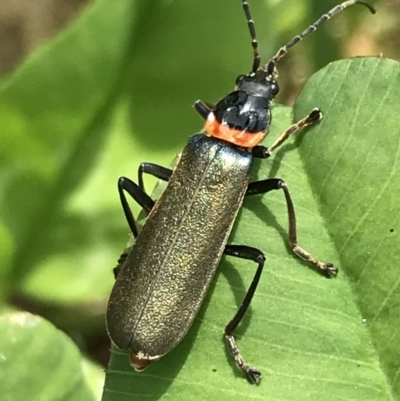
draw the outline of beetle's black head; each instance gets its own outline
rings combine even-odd
[[[236,90],[240,90],[252,95],[265,98],[271,100],[273,100],[279,91],[279,87],[277,81],[277,76],[278,76],[274,61],[272,61],[265,66],[254,71],[247,75],[241,75],[237,77],[236,82]]]

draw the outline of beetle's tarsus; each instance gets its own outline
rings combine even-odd
[[[329,278],[334,278],[337,276],[338,272],[338,268],[335,267],[334,264],[330,263],[325,263],[321,265],[321,270],[326,277]]]
[[[250,383],[255,384],[259,383],[262,378],[261,372],[257,369],[248,365],[244,360],[240,353],[233,336],[233,335],[225,335],[229,351],[234,358],[237,365],[245,374],[247,378]]]
[[[251,384],[257,384],[261,381],[262,377],[262,376],[261,372],[257,369],[256,368],[248,367],[248,370],[246,371],[246,375],[248,379]]]
[[[319,121],[323,118],[323,114],[321,110],[318,108],[314,108],[308,116],[307,119],[307,124],[311,124]]]

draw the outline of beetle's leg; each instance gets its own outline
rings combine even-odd
[[[258,383],[261,378],[261,372],[257,369],[249,366],[242,357],[237,346],[233,333],[241,321],[250,304],[256,289],[263,270],[264,264],[266,259],[263,253],[258,249],[242,245],[226,245],[224,252],[227,255],[238,257],[244,259],[251,260],[259,264],[251,284],[240,307],[231,321],[229,322],[225,328],[225,336],[228,348],[235,359],[236,363],[245,373],[248,379],[252,383]]]
[[[172,170],[152,163],[148,163],[144,162],[146,163],[141,163],[138,170],[138,176],[139,186],[144,192],[145,190],[144,186],[143,175],[144,173],[149,174],[161,180],[165,181],[169,181],[170,178],[172,174]]]
[[[297,132],[301,129],[306,127],[319,121],[322,119],[323,115],[320,109],[316,108],[311,111],[311,113],[296,123],[292,125],[279,136],[269,148],[261,145],[256,146],[252,149],[252,153],[254,157],[260,158],[264,159],[270,157],[272,153],[280,146],[292,135]]]
[[[132,233],[136,239],[137,235],[138,237],[139,229],[137,223],[133,215],[124,192],[125,190],[148,214],[153,207],[155,202],[141,189],[138,185],[128,178],[124,177],[120,177],[118,181],[118,189],[122,206],[128,223]]]
[[[289,222],[289,245],[296,255],[308,262],[315,268],[329,278],[336,277],[338,270],[332,263],[324,263],[319,261],[303,248],[298,245],[297,241],[296,218],[293,202],[286,184],[283,180],[276,178],[271,178],[260,181],[250,183],[247,190],[246,195],[250,195],[263,194],[271,191],[280,189],[284,191],[285,198],[287,206]]]
[[[198,100],[194,103],[194,107],[195,109],[200,115],[205,121],[212,110],[214,107],[214,105],[210,103],[206,102],[203,102],[202,100]]]
[[[322,119],[323,115],[320,109],[314,108],[309,115],[292,125],[279,136],[275,141],[269,148],[269,153],[272,154],[272,152],[284,143],[290,136],[299,131],[299,130],[319,121]]]
[[[271,154],[268,147],[261,145],[257,145],[251,149],[251,154],[252,152],[253,157],[257,158],[266,159],[270,157],[271,155]]]
[[[128,192],[131,197],[148,213],[154,205],[154,201],[135,183],[128,178],[124,177],[120,177],[118,181],[118,189],[122,206],[127,220],[130,227],[132,233],[135,238],[137,237],[139,232],[139,228],[130,208],[124,192],[124,191]],[[130,250],[129,246],[127,249],[125,249],[118,260],[117,265],[113,270],[115,279],[117,277],[119,272]]]

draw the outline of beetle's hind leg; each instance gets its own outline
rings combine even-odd
[[[262,377],[261,372],[257,369],[248,365],[244,360],[239,351],[233,333],[243,318],[250,304],[260,279],[266,259],[263,253],[258,249],[242,245],[226,245],[224,252],[224,254],[244,259],[251,260],[257,263],[258,267],[251,284],[240,307],[235,315],[225,328],[225,337],[229,351],[235,359],[236,363],[244,372],[250,382],[254,384],[259,382]]]
[[[336,277],[338,270],[332,263],[327,263],[321,262],[304,249],[298,245],[297,238],[296,217],[293,202],[286,184],[283,180],[275,178],[271,178],[260,181],[250,183],[247,190],[246,195],[264,194],[273,190],[283,190],[287,206],[289,222],[289,245],[295,254],[304,260],[311,264],[311,266],[319,271],[329,278]]]

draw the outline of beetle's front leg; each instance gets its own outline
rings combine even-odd
[[[311,113],[296,123],[292,125],[279,136],[270,147],[266,147],[261,145],[256,146],[252,149],[252,153],[254,157],[261,158],[265,159],[270,157],[273,152],[287,140],[290,136],[294,134],[300,130],[317,122],[322,119],[323,115],[320,109],[316,108],[311,111]]]

